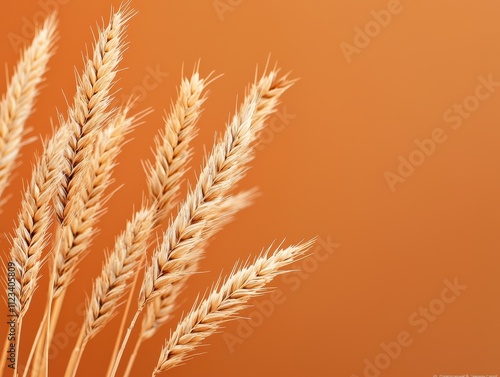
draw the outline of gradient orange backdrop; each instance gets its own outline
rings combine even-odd
[[[243,314],[252,318],[251,322],[236,320],[211,339],[189,363],[170,372],[171,376],[215,375],[226,376],[381,376],[500,375],[500,230],[500,90],[496,83],[500,81],[500,4],[494,0],[472,1],[279,1],[250,0],[166,1],[132,1],[139,13],[131,21],[128,35],[129,47],[122,63],[118,97],[138,90],[151,70],[161,72],[154,88],[148,91],[136,109],[151,107],[156,111],[133,133],[116,170],[114,188],[123,185],[110,200],[100,233],[71,287],[57,332],[59,345],[50,375],[60,377],[76,337],[64,325],[83,321],[78,308],[91,290],[91,279],[99,274],[104,254],[139,203],[146,184],[141,162],[150,157],[154,137],[179,83],[182,67],[188,73],[200,58],[202,74],[225,74],[211,85],[195,146],[197,152],[188,178],[193,182],[205,149],[210,150],[215,131],[220,132],[248,82],[254,78],[256,65],[263,66],[269,57],[300,80],[285,96],[272,130],[263,136],[263,145],[241,189],[258,186],[262,195],[215,239],[202,265],[204,273],[192,279],[177,319],[222,272],[228,273],[235,262],[256,254],[276,240],[292,243],[318,235],[320,240],[311,261],[296,264],[306,272],[275,281],[277,289],[272,307],[268,296],[256,299],[260,309],[250,308]],[[74,67],[81,71],[83,50],[92,43],[92,31],[119,1],[59,1],[60,39],[34,113],[27,121],[33,135],[47,135],[59,109],[64,112],[75,87]],[[44,1],[2,1],[0,8],[0,61],[12,69],[19,56],[11,38],[29,36],[27,23],[45,12]],[[79,376],[103,376],[119,321],[115,321],[88,345]],[[38,141],[22,148],[22,163],[9,189],[10,198],[1,215],[1,230],[10,232],[20,201],[20,192],[29,175],[34,153],[42,144]],[[170,331],[169,327],[142,348],[133,376],[149,376],[158,359],[160,347]],[[26,321],[24,346],[29,344],[43,308],[46,285],[42,285],[35,297]],[[9,243],[2,238],[2,257],[5,261]],[[441,131],[441,143],[425,141]],[[0,75],[0,92],[6,89],[5,75]],[[428,155],[414,151],[424,142]],[[410,159],[420,166],[413,168],[402,162]],[[454,282],[460,286],[454,290],[442,291]],[[27,347],[22,348],[21,361],[27,357]],[[399,338],[404,346],[393,345]]]

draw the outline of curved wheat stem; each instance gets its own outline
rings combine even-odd
[[[47,68],[48,61],[52,55],[56,32],[57,23],[55,13],[46,19],[42,27],[36,31],[35,36],[30,46],[25,49],[11,79],[6,92],[0,103],[0,199],[8,183],[9,176],[13,168],[21,146],[21,141],[25,123],[33,108],[35,99],[38,93],[37,87],[42,81]]]
[[[224,283],[220,287],[216,286],[207,298],[193,308],[184,319],[180,322],[162,350],[157,365],[152,374],[154,376],[181,364],[188,358],[189,354],[201,344],[204,339],[218,331],[224,322],[234,318],[237,313],[246,307],[250,299],[263,293],[266,286],[271,280],[279,274],[284,273],[281,269],[300,258],[310,249],[314,241],[311,241],[275,251],[272,255],[268,256],[269,250],[251,265],[243,267],[236,272],[236,267]]]

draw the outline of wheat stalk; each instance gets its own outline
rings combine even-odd
[[[107,27],[99,31],[97,40],[94,47],[93,57],[86,62],[84,72],[78,80],[77,93],[65,124],[72,131],[69,146],[66,150],[64,170],[65,180],[60,186],[56,204],[56,212],[60,221],[63,225],[61,248],[56,250],[52,289],[53,289],[53,300],[62,295],[72,279],[75,267],[82,251],[86,249],[88,242],[87,237],[75,238],[83,228],[88,228],[89,224],[80,224],[77,232],[73,231],[69,223],[74,219],[78,219],[78,213],[85,207],[89,186],[86,175],[90,171],[88,166],[92,160],[93,142],[99,129],[104,125],[108,115],[106,108],[110,100],[109,93],[117,71],[117,66],[121,59],[124,46],[123,40],[127,22],[133,14],[126,4],[113,13]]]
[[[25,122],[33,109],[35,99],[38,93],[38,85],[42,82],[49,59],[52,55],[57,23],[54,13],[45,20],[42,27],[37,30],[30,46],[25,49],[17,65],[6,92],[0,103],[0,199],[8,183],[9,176],[13,168],[20,149]]]
[[[315,240],[307,242],[276,251],[268,257],[269,250],[255,261],[252,265],[243,267],[236,272],[237,266],[227,279],[220,287],[216,286],[207,298],[193,308],[179,324],[162,349],[157,365],[153,372],[152,376],[168,370],[182,363],[194,349],[198,347],[204,339],[218,331],[222,324],[231,319],[240,311],[245,308],[250,299],[263,293],[265,287],[273,278],[282,273],[281,269],[300,258],[310,249]]]
[[[199,63],[194,69],[190,79],[186,78],[181,79],[181,84],[179,88],[176,102],[172,103],[170,111],[165,118],[165,128],[155,139],[156,148],[154,153],[155,163],[153,164],[148,161],[145,166],[147,175],[150,205],[155,208],[154,221],[154,227],[158,226],[163,222],[174,205],[193,149],[189,145],[192,139],[196,136],[197,130],[195,126],[201,115],[201,109],[207,94],[204,89],[215,79],[210,79],[211,74],[203,79],[199,77]],[[119,350],[120,340],[123,334],[125,323],[131,304],[127,302],[111,359],[114,360]],[[133,294],[138,277],[136,273],[130,289],[129,297]],[[108,375],[113,365],[111,360],[108,370]]]

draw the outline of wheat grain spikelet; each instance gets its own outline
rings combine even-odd
[[[182,292],[190,276],[197,271],[198,260],[189,260],[190,263],[186,264],[183,276],[179,281],[167,287],[162,295],[154,299],[148,306],[142,322],[140,336],[140,341],[153,337],[157,332],[159,328],[169,321],[172,317],[178,298]],[[234,195],[230,195],[218,205],[213,217],[205,228],[201,243],[195,246],[199,251],[199,254],[203,254],[212,238],[227,225],[233,221],[237,213],[250,206],[253,202],[257,194],[257,190],[250,190]]]

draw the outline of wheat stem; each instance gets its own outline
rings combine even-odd
[[[4,355],[5,356],[1,358],[0,363],[0,377],[4,376],[3,375],[3,373],[7,359],[8,348],[10,344],[10,342],[7,336],[6,336],[4,340],[4,344],[2,348],[2,355]]]
[[[114,345],[113,350],[108,367],[106,375],[110,374],[113,367],[113,362],[116,358],[120,347],[123,334],[124,333],[127,320],[133,298],[137,285],[139,274],[135,273],[134,277],[126,303],[125,309],[122,318],[116,340]],[[142,264],[142,261],[139,263]]]

